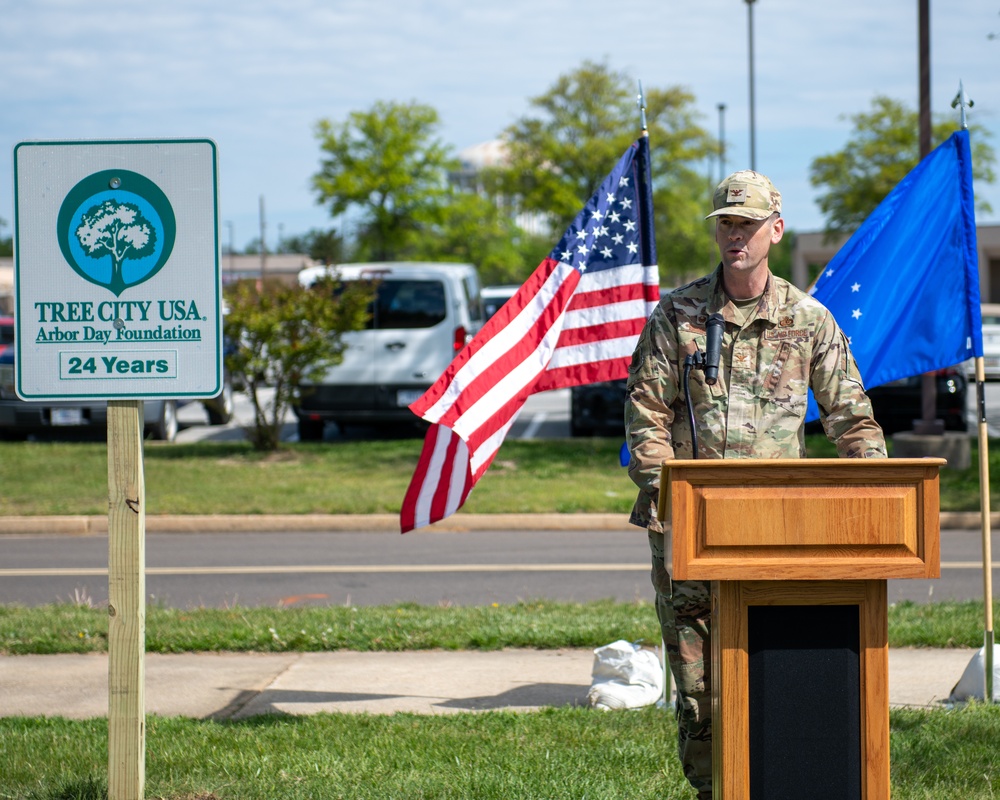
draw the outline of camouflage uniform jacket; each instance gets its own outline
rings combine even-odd
[[[626,431],[631,456],[628,474],[641,490],[629,520],[634,524],[662,531],[655,514],[661,466],[666,459],[694,457],[683,384],[684,361],[687,354],[705,350],[706,320],[718,311],[726,321],[722,342],[719,375],[715,386],[706,385],[702,369],[690,370],[689,383],[697,429],[699,458],[803,458],[807,388],[812,388],[827,436],[836,443],[840,457],[886,457],[885,443],[844,334],[824,306],[783,279],[770,275],[761,299],[740,329],[736,309],[721,287],[721,265],[715,272],[665,295],[645,326],[630,364],[625,412]]]

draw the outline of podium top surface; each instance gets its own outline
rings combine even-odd
[[[905,467],[944,467],[947,463],[946,458],[924,457],[922,458],[800,458],[778,459],[672,459],[663,463],[663,470],[683,468],[711,469],[715,468],[743,470],[750,468],[767,468],[788,467],[805,470],[815,468],[823,470],[838,469],[870,468],[893,470]]]
[[[672,523],[674,576],[678,579],[717,580],[809,580],[937,577],[939,573],[939,470],[947,461],[939,458],[881,459],[830,459],[710,459],[670,460],[663,467],[658,518]]]

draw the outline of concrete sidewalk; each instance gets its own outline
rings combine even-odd
[[[447,651],[295,653],[289,654],[147,654],[145,662],[146,713],[208,719],[240,719],[267,713],[302,715],[319,712],[413,713],[434,714],[494,710],[531,710],[549,706],[586,705],[594,655],[590,649],[555,650]],[[0,716],[54,716],[88,718],[108,715],[108,658],[106,654],[83,655],[37,655],[0,657]],[[971,649],[891,649],[889,659],[889,693],[891,706],[940,707],[976,652]]]

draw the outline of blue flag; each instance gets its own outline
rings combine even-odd
[[[983,354],[971,154],[968,130],[960,130],[931,152],[897,185],[838,252],[817,281],[811,294],[830,310],[848,338],[866,388],[950,366]],[[818,419],[818,409],[810,393],[807,421]]]

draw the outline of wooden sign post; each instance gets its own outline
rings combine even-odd
[[[143,431],[143,401],[108,401],[109,577],[109,730],[108,749],[109,759],[108,796],[115,800],[140,800],[144,797],[145,757],[145,495],[142,441]]]

